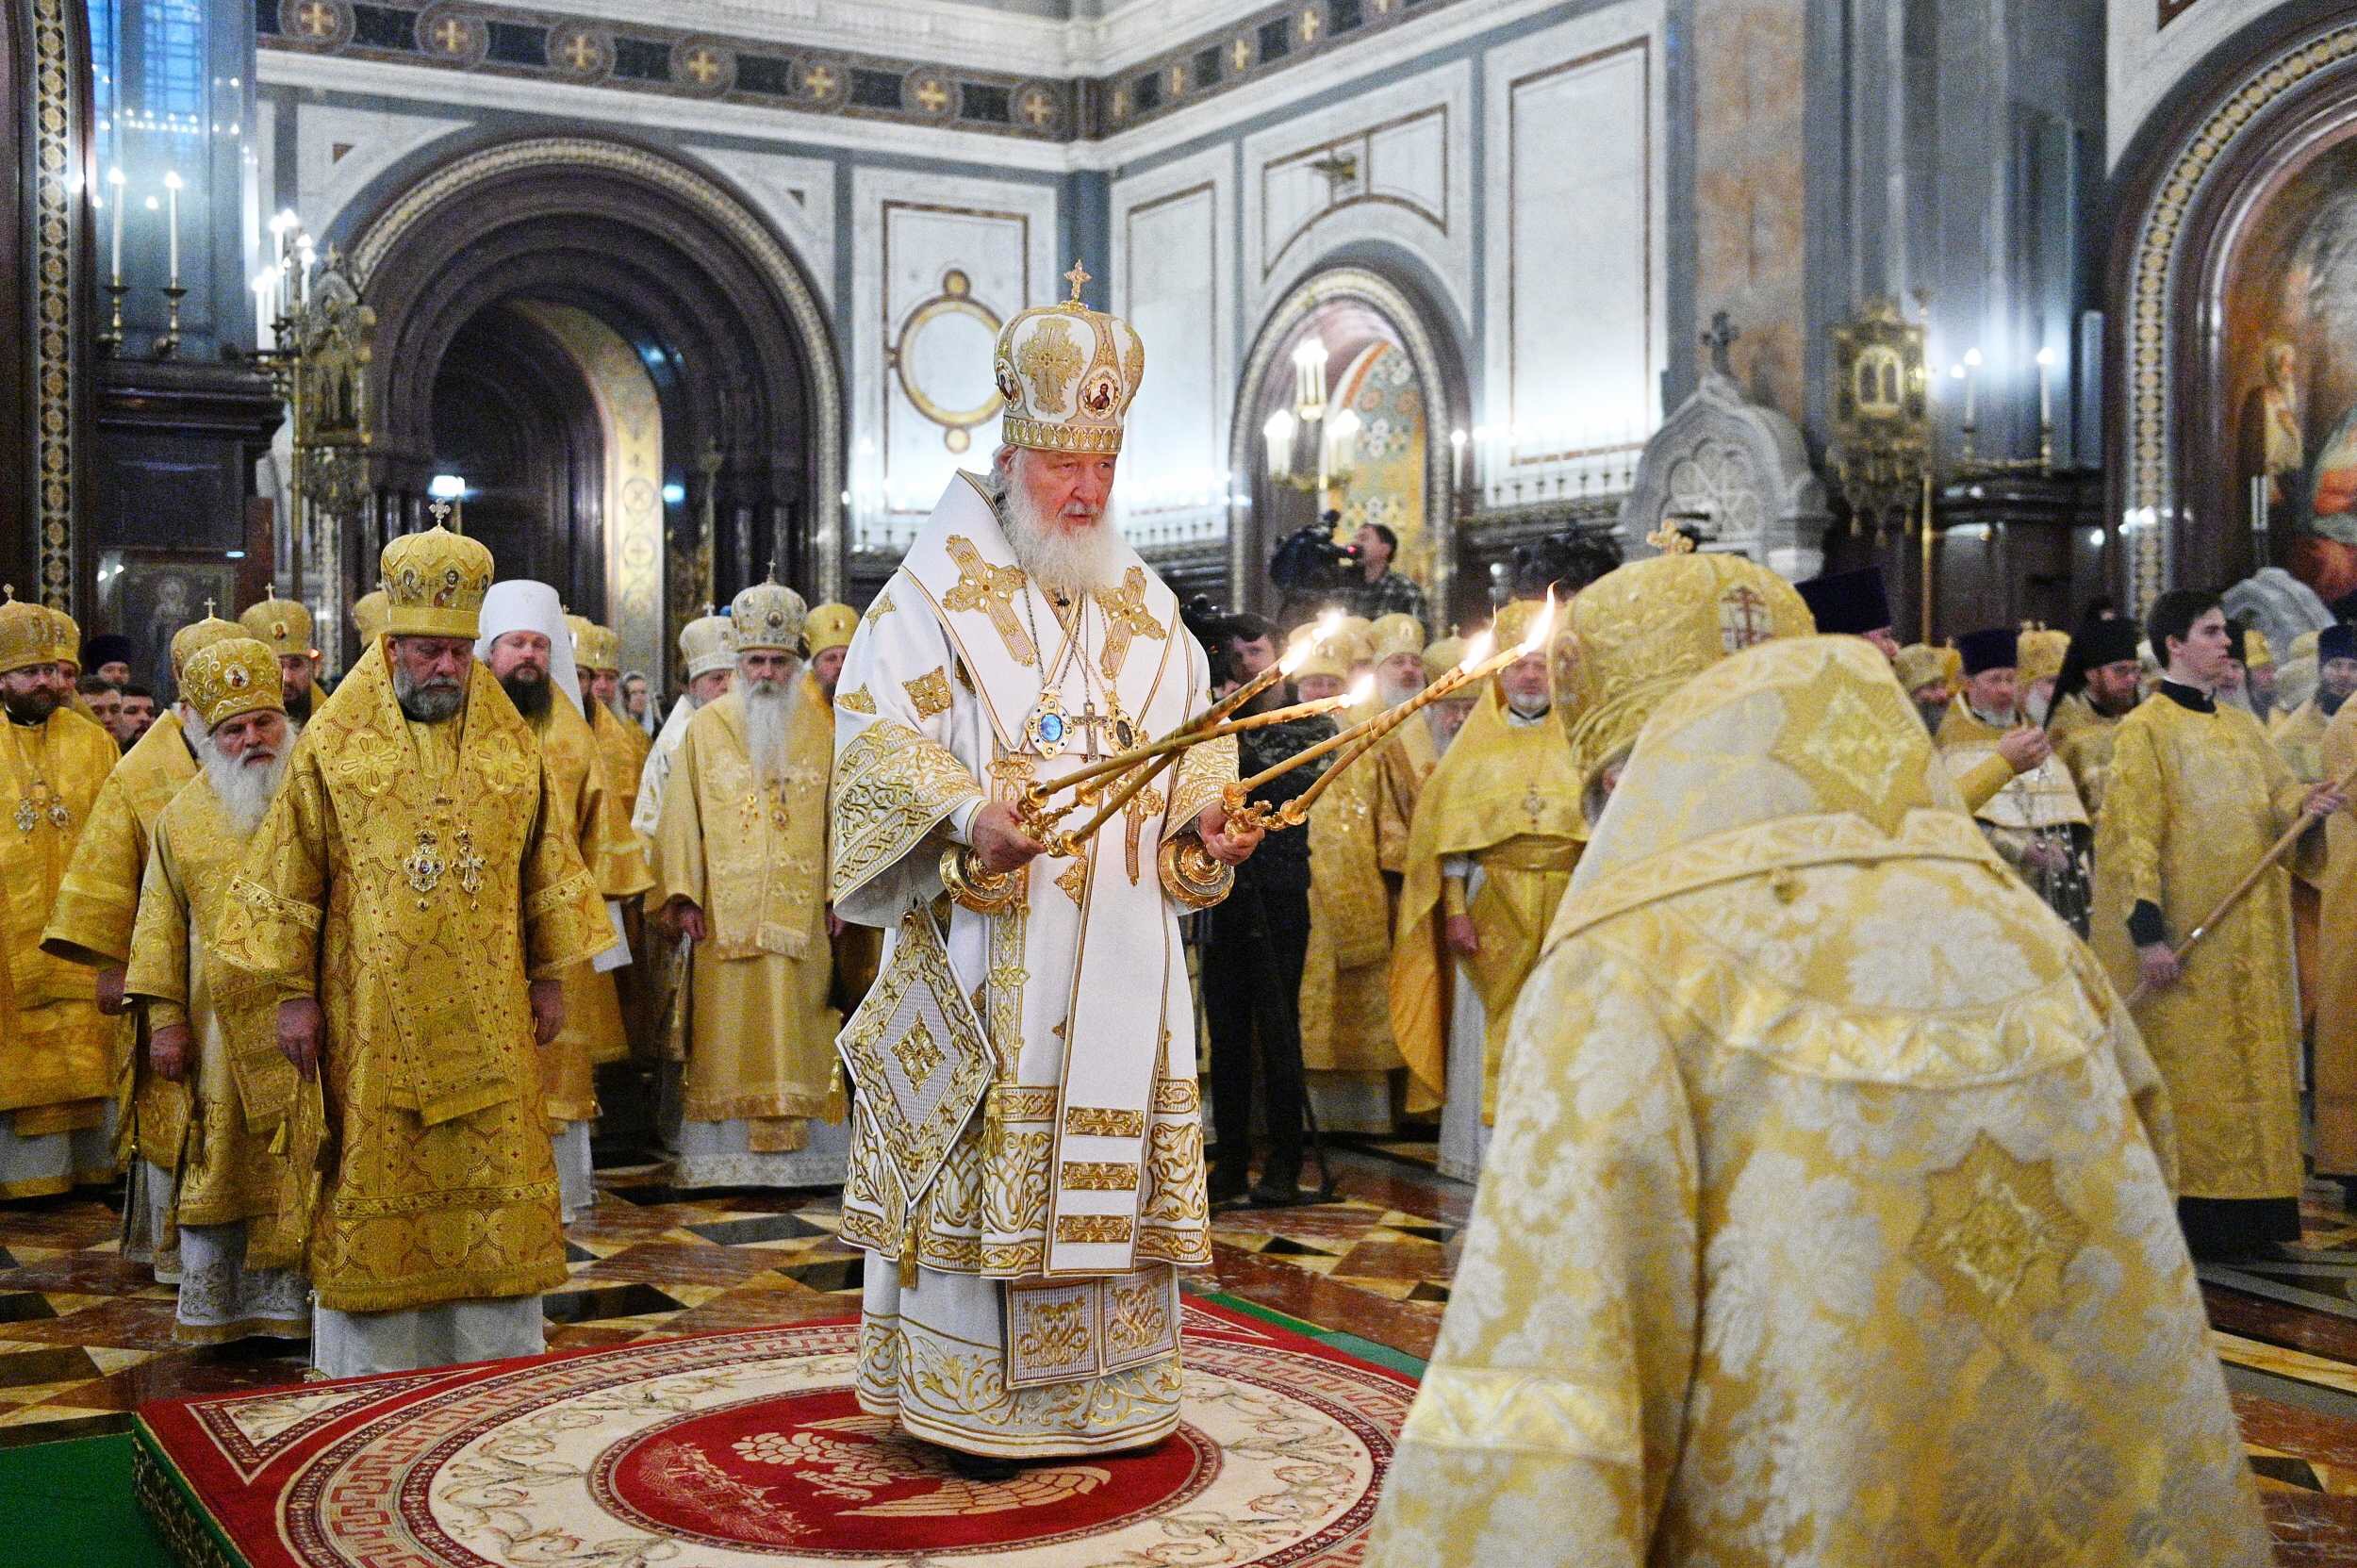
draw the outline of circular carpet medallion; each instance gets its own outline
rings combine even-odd
[[[277,1539],[304,1568],[520,1568],[524,1565],[662,1563],[709,1568],[785,1568],[793,1563],[905,1564],[972,1556],[1012,1568],[1304,1568],[1355,1561],[1413,1385],[1371,1367],[1320,1352],[1295,1337],[1189,1312],[1181,1427],[1145,1452],[1040,1461],[1007,1484],[965,1481],[935,1451],[859,1410],[850,1392],[856,1365],[855,1329],[832,1324],[672,1341],[511,1366],[408,1401],[324,1440],[277,1500]]]

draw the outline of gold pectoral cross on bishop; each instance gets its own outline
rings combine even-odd
[[[1126,820],[1125,869],[1132,885],[1137,885],[1141,877],[1141,834],[1146,823],[1163,809],[1166,803],[1163,795],[1149,785],[1139,790],[1123,808]]]
[[[460,886],[471,899],[480,892],[486,861],[473,848],[470,829],[461,826],[456,836],[457,854],[453,863]]]
[[[427,898],[438,885],[446,866],[437,849],[437,836],[432,830],[420,829],[415,849],[399,863],[411,888],[418,896],[418,908],[425,909]]]

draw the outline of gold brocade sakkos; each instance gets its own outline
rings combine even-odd
[[[1310,835],[1311,919],[1299,994],[1302,1055],[1305,1069],[1313,1073],[1383,1074],[1403,1065],[1390,1026],[1387,986],[1392,931],[1392,898],[1379,864],[1376,827],[1379,774],[1372,755],[1346,771],[1314,802],[1303,830]]]
[[[602,703],[590,699],[587,702],[587,721],[603,766],[608,790],[619,803],[621,820],[627,824],[635,812],[641,776],[653,741],[638,725],[623,721]]]
[[[335,1159],[314,1229],[309,1270],[323,1307],[367,1312],[538,1292],[567,1278],[527,981],[558,979],[611,944],[611,925],[575,847],[569,807],[548,781],[536,740],[485,667],[471,666],[463,715],[441,724],[412,724],[400,709],[385,659],[362,659],[298,741],[282,791],[257,832],[216,937],[219,956],[295,994],[319,993],[327,1019],[321,1064]],[[453,615],[447,636],[472,631]]]
[[[2291,868],[2279,862],[2186,959],[2180,980],[2140,1003],[2136,1018],[2178,1108],[2183,1197],[2223,1199],[2296,1198],[2303,1182],[2299,1093],[2299,1015],[2292,969]],[[2130,992],[2141,975],[2126,919],[2139,900],[2160,907],[2169,941],[2179,942],[2217,906],[2299,814],[2307,793],[2249,712],[2221,705],[2204,715],[2156,693],[2121,720],[2115,743],[2113,775],[2098,834],[2090,943],[2118,988]],[[2302,855],[2322,854],[2320,833],[2302,845]]]
[[[2059,702],[2048,728],[2055,753],[2070,775],[2090,821],[2099,819],[2109,783],[2118,720],[2098,713],[2083,695],[2075,693]],[[1968,806],[1976,810],[1980,802],[1968,798]]]
[[[1404,876],[1415,810],[1424,786],[1440,759],[1440,751],[1428,719],[1429,710],[1403,724],[1368,761],[1376,774],[1374,814],[1376,862],[1381,871],[1393,879]]]
[[[590,729],[580,711],[561,694],[552,694],[546,718],[534,725],[550,782],[574,825],[578,850],[602,898],[608,900],[635,899],[653,885],[643,843],[621,814]],[[565,1021],[559,1036],[541,1055],[542,1078],[549,1117],[555,1122],[592,1121],[600,1114],[594,1087],[594,1066],[625,1058],[629,1049],[615,975],[584,963],[564,976]]]
[[[274,988],[261,978],[222,963],[209,951],[206,933],[217,930],[250,842],[228,817],[209,782],[199,779],[178,793],[155,822],[125,986],[145,1001],[151,1030],[188,1025],[198,1113],[187,1129],[185,1152],[175,1149],[174,1222],[185,1227],[247,1223],[244,1267],[253,1270],[298,1266],[304,1258],[320,1183],[318,1163],[325,1123],[319,1081],[303,1080],[276,1044]]]
[[[1516,1020],[1506,1097],[1434,1357],[1403,1430],[1368,1544],[1373,1568],[1990,1568],[1990,1564],[2263,1568],[2270,1548],[2168,1191],[2169,1111],[2132,1019],[2081,944],[2003,865],[1970,820],[1883,657],[1858,638],[1814,637],[1771,642],[1693,678],[1646,725],[1559,911]]]

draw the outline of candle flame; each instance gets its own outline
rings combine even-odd
[[[1469,640],[1459,668],[1469,673],[1489,658],[1493,643],[1493,634],[1489,630],[1485,629]]]
[[[1519,647],[1520,653],[1525,656],[1541,651],[1547,646],[1556,614],[1554,589],[1549,587],[1545,608]]]
[[[1366,705],[1374,695],[1376,685],[1373,674],[1361,674],[1348,688],[1342,698],[1342,706],[1355,708]]]

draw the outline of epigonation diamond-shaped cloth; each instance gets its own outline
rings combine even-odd
[[[993,1053],[972,1005],[962,992],[930,908],[919,905],[906,912],[899,924],[896,948],[876,982],[837,1036],[837,1048],[859,1098],[859,1114],[868,1118],[896,1170],[911,1212],[934,1179],[959,1133],[984,1098],[993,1072]]]

